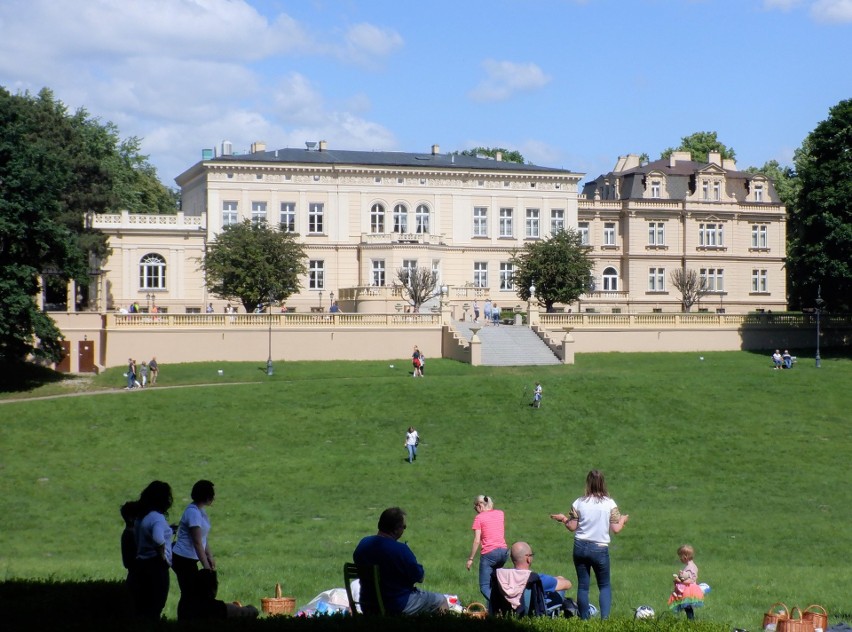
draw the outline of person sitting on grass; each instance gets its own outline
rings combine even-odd
[[[178,609],[178,621],[219,619],[232,618],[256,618],[259,612],[253,605],[242,606],[239,602],[229,603],[216,599],[218,590],[218,580],[216,571],[209,569],[200,569],[196,571],[196,578],[191,582],[188,594],[182,596]]]
[[[387,614],[397,614],[414,615],[424,613],[443,613],[449,608],[444,594],[422,591],[414,586],[424,580],[425,572],[408,546],[398,541],[407,528],[405,511],[398,507],[391,507],[382,512],[378,522],[378,534],[362,538],[353,554],[353,561],[358,567],[378,566],[381,596]],[[371,577],[360,577],[362,608],[365,614],[380,614],[373,581]]]
[[[782,368],[783,359],[780,350],[776,349],[773,355],[772,354],[772,358],[774,365],[774,369],[778,369]]]
[[[515,608],[526,584],[535,555],[528,543],[523,541],[518,541],[512,545],[510,555],[514,569],[496,569],[495,574],[496,580],[510,604]],[[564,592],[572,587],[571,581],[561,576],[553,576],[541,573],[537,573],[541,581],[548,606],[555,604],[565,605]]]

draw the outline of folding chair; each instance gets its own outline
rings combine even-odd
[[[380,577],[378,565],[359,566],[353,563],[344,563],[343,572],[344,584],[352,616],[363,614],[377,614],[382,615],[386,614],[380,587]],[[375,596],[376,609],[364,610],[363,605],[364,586],[368,582],[372,585]],[[359,579],[360,589],[358,600],[355,600],[352,590],[352,583],[355,579]]]

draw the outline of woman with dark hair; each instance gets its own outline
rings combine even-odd
[[[589,595],[592,570],[594,572],[600,595],[600,611],[602,619],[608,619],[611,610],[610,561],[609,552],[610,532],[619,533],[629,519],[628,515],[622,515],[613,499],[609,497],[603,473],[598,470],[592,470],[587,475],[584,495],[574,501],[568,515],[560,514],[551,514],[551,518],[564,524],[567,529],[575,533],[573,552],[573,558],[578,580],[578,591],[577,598],[581,620],[590,618]]]
[[[211,526],[209,518],[204,509],[212,504],[215,498],[214,484],[208,480],[199,480],[193,486],[191,492],[192,501],[183,512],[178,528],[176,541],[174,546],[172,567],[177,577],[181,593],[181,598],[178,605],[178,620],[184,619],[187,603],[198,590],[193,583],[198,581],[198,563],[200,562],[203,570],[216,571],[215,560],[210,550],[207,539]]]
[[[173,531],[165,516],[172,504],[172,493],[169,484],[161,481],[153,481],[143,491],[138,502],[138,520],[135,530],[137,548],[136,561],[132,571],[135,577],[131,584],[134,589],[137,613],[142,618],[153,620],[159,619],[167,599],[169,587],[169,569],[172,559],[171,543]]]

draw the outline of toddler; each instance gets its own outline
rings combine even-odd
[[[685,564],[684,568],[674,575],[674,588],[669,598],[668,603],[672,612],[676,613],[681,611],[685,612],[688,620],[694,620],[694,608],[703,606],[704,594],[698,583],[698,570],[694,560],[694,548],[689,545],[682,545],[677,552],[679,559]]]

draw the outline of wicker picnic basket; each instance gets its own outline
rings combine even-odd
[[[828,615],[825,608],[816,604],[814,604],[807,607],[802,613],[802,619],[809,620],[813,623],[814,630],[820,630],[824,631],[828,626]]]
[[[779,621],[789,618],[789,611],[786,605],[780,602],[777,602],[772,605],[764,616],[762,627],[765,629],[776,630]],[[780,605],[780,609],[776,608]]]
[[[465,610],[465,614],[471,617],[478,618],[486,618],[487,614],[487,609],[483,603],[477,602],[471,602]]]
[[[295,611],[295,597],[282,597],[282,593],[280,583],[276,583],[275,590],[275,597],[261,598],[261,608],[264,613],[271,616],[282,615],[292,615]]]
[[[789,613],[789,617],[779,620],[777,624],[777,632],[814,632],[814,625],[812,620],[803,618],[801,609],[797,607],[793,607]],[[798,611],[798,617],[794,616]]]

